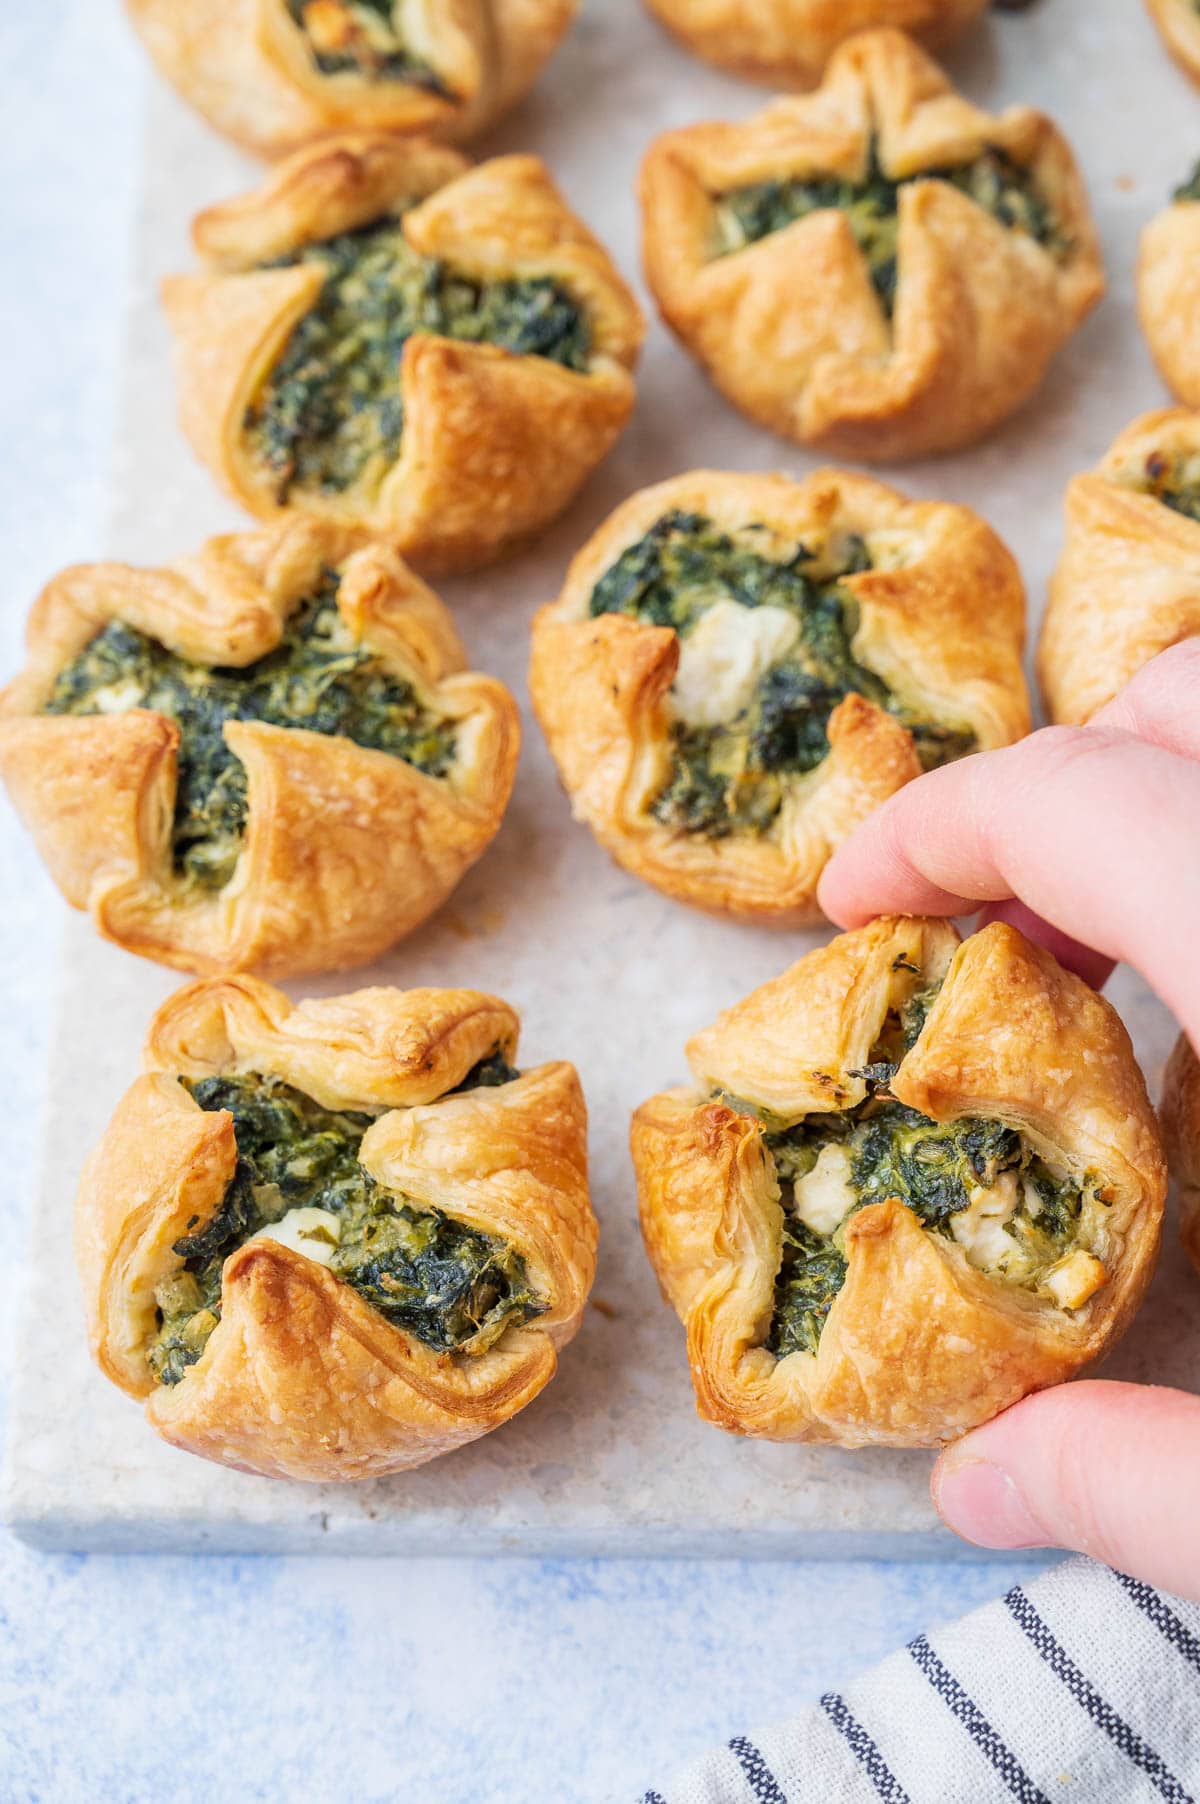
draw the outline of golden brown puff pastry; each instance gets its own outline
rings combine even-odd
[[[1200,1063],[1186,1035],[1181,1033],[1165,1069],[1160,1111],[1170,1170],[1178,1187],[1180,1202],[1180,1239],[1194,1267],[1200,1273]]]
[[[1195,0],[1146,0],[1147,7],[1171,55],[1193,80],[1200,82],[1200,11]]]
[[[924,769],[976,749],[1005,745],[1029,731],[1029,710],[1021,666],[1025,598],[1015,561],[987,525],[965,507],[913,502],[870,478],[822,470],[799,484],[784,477],[696,472],[638,492],[615,512],[574,559],[561,597],[534,618],[530,685],[533,703],[575,811],[622,866],[671,895],[708,909],[787,925],[815,919],[817,880],[834,847],[875,807]]]
[[[1018,408],[1039,384],[1052,357],[1104,291],[1100,253],[1080,174],[1066,140],[1043,114],[1017,107],[993,118],[959,97],[936,64],[898,31],[858,35],[835,53],[819,91],[778,100],[744,123],[699,125],[660,136],[643,162],[641,185],[646,275],[666,322],[726,395],[750,417],[788,437],[871,462],[949,451],[979,438]]]
[[[645,0],[650,10],[691,49],[710,61],[745,76],[789,88],[808,88],[818,82],[831,56],[844,41],[860,31],[882,27],[898,28],[933,50],[949,42],[983,11],[989,0]]]
[[[163,292],[176,341],[181,420],[196,451],[235,499],[264,519],[289,510],[370,527],[427,570],[461,571],[487,562],[554,519],[614,441],[634,404],[632,374],[644,326],[638,308],[601,246],[567,208],[539,159],[502,156],[472,169],[457,153],[425,143],[362,134],[327,140],[286,160],[255,192],[199,215],[193,230],[205,273],[167,279]]]
[[[331,132],[359,128],[463,140],[486,129],[524,95],[559,42],[576,10],[575,0],[219,0],[125,0],[131,20],[161,72],[215,128],[261,156],[277,157]]]
[[[271,1476],[320,1481],[363,1478],[421,1464],[497,1427],[535,1397],[554,1374],[558,1351],[577,1331],[593,1276],[597,1235],[587,1184],[585,1104],[573,1066],[555,1062],[521,1074],[513,1069],[519,1020],[502,1000],[470,990],[373,988],[296,1006],[261,980],[234,976],[185,986],[164,1004],[151,1023],[142,1068],[84,1169],[77,1203],[76,1242],[93,1354],[109,1379],[145,1404],[148,1421],[171,1443],[214,1460]]]
[[[1191,176],[1174,191],[1171,204],[1147,225],[1141,237],[1137,270],[1137,300],[1140,324],[1162,377],[1175,394],[1191,407],[1200,406],[1200,163]],[[1194,12],[1200,39],[1200,9]]]
[[[1142,415],[1120,434],[1095,470],[1076,476],[1067,488],[1065,545],[1052,581],[1037,654],[1038,677],[1049,717],[1059,724],[1082,724],[1113,698],[1140,668],[1165,649],[1200,632],[1200,414],[1176,408]]]
[[[1155,1118],[1124,1027],[1109,1004],[1010,926],[995,923],[961,944],[950,924],[892,917],[835,938],[722,1015],[687,1045],[695,1085],[654,1096],[634,1114],[632,1137],[645,1241],[665,1295],[683,1320],[700,1415],[731,1431],[775,1439],[914,1446],[948,1441],[1030,1392],[1064,1379],[1108,1349],[1135,1313],[1155,1265],[1166,1179]]]
[[[0,772],[67,901],[89,913],[102,934],[127,948],[181,969],[206,972],[243,968],[288,975],[342,967],[375,957],[429,916],[493,839],[511,791],[520,740],[519,710],[502,683],[465,669],[465,655],[445,607],[393,551],[333,522],[295,521],[208,540],[196,554],[157,570],[106,563],[70,569],[49,583],[30,616],[27,667],[0,695]]]

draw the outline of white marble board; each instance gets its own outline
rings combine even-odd
[[[527,737],[513,802],[500,839],[434,922],[360,980],[475,985],[509,997],[524,1013],[523,1063],[564,1056],[578,1063],[589,1099],[595,1201],[603,1229],[596,1302],[551,1387],[522,1416],[485,1440],[412,1474],[352,1487],[298,1487],[229,1472],[164,1446],[88,1361],[69,1264],[70,1209],[80,1161],[135,1069],[145,1021],[175,979],[98,941],[78,917],[68,922],[45,1127],[45,1155],[14,1388],[4,1512],[19,1535],[38,1546],[70,1549],[720,1555],[960,1556],[966,1549],[938,1528],[927,1498],[928,1455],[796,1448],[735,1440],[695,1418],[679,1326],[660,1300],[637,1233],[625,1130],[632,1106],[681,1072],[685,1036],[819,939],[714,922],[670,903],[619,872],[573,822],[527,709]],[[985,22],[950,62],[967,93],[990,109],[1023,99],[1058,114],[1088,173],[1110,267],[1113,291],[1020,418],[970,454],[896,473],[909,492],[971,503],[1005,536],[1022,563],[1035,620],[1060,539],[1062,489],[1132,415],[1164,399],[1134,321],[1131,273],[1138,229],[1200,152],[1200,101],[1166,59],[1141,9],[1127,0],[1041,0],[1030,11]],[[196,208],[245,187],[255,170],[159,87],[148,117],[137,287],[131,298],[111,537],[96,553],[152,563],[238,522],[176,431],[166,332],[154,296],[159,276],[188,264],[187,224]],[[630,0],[591,0],[532,99],[482,148],[537,150],[631,278],[639,267],[632,183],[640,153],[655,131],[699,118],[746,115],[764,96],[685,57]],[[655,324],[641,369],[639,409],[622,443],[569,513],[531,553],[481,576],[443,585],[476,663],[523,691],[529,616],[556,589],[569,555],[631,489],[695,465],[804,472],[818,461],[741,421]],[[1193,1386],[1200,1367],[1200,1314],[1171,1230],[1151,1298],[1108,1370],[1114,1374]],[[1164,1012],[1129,972],[1112,985],[1155,1089],[1174,1031]],[[306,986],[329,993],[346,979]]]

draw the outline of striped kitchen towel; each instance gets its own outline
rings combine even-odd
[[[1200,1804],[1200,1608],[1087,1560],[1072,1559],[942,1630],[921,1636],[841,1692],[830,1692],[803,1716],[753,1737],[739,1735],[668,1784],[647,1790],[641,1804],[934,1804],[1151,1804]]]

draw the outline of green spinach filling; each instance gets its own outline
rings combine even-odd
[[[1150,495],[1164,505],[1194,521],[1200,521],[1200,453],[1186,452],[1167,453],[1155,451],[1146,456],[1141,468],[1126,479],[1130,486]]]
[[[170,716],[179,726],[178,772],[171,844],[174,874],[187,888],[218,889],[230,880],[241,851],[248,811],[247,771],[224,742],[225,721],[256,721],[350,738],[357,744],[399,757],[432,776],[445,776],[455,759],[455,727],[426,710],[410,685],[386,673],[374,655],[353,641],[336,607],[338,577],[328,571],[320,588],[288,618],[279,647],[244,668],[195,664],[120,620],[113,620],[59,673],[44,713],[83,716],[145,708]]]
[[[912,1210],[925,1228],[955,1239],[955,1223],[981,1190],[997,1193],[1008,1183],[1008,1203],[987,1246],[983,1269],[1013,1284],[1035,1289],[1046,1273],[1075,1244],[1084,1197],[1094,1186],[1092,1179],[1058,1178],[1016,1131],[992,1120],[974,1117],[938,1123],[892,1098],[888,1088],[901,1058],[916,1042],[939,986],[919,989],[888,1021],[863,1076],[868,1092],[864,1101],[846,1112],[813,1114],[785,1128],[741,1100],[723,1097],[730,1106],[764,1121],[764,1142],[775,1164],[783,1211],[783,1241],[767,1347],[780,1358],[798,1351],[815,1353],[826,1318],[847,1276],[844,1231],[848,1218],[863,1206],[895,1197]],[[816,1230],[797,1213],[797,1188],[815,1169],[829,1146],[842,1150],[837,1181],[847,1184],[845,1212],[831,1231]],[[995,1251],[997,1233],[1003,1238],[1003,1251]]]
[[[737,832],[764,833],[775,823],[794,777],[814,770],[829,754],[828,721],[834,707],[853,692],[895,715],[912,734],[923,765],[930,769],[974,750],[972,731],[926,718],[905,705],[878,676],[855,658],[852,646],[858,623],[857,604],[843,579],[872,566],[864,540],[848,535],[833,553],[819,557],[802,546],[781,562],[744,541],[762,528],[749,525],[737,540],[705,517],[676,510],[661,518],[642,539],[625,550],[594,587],[590,614],[621,613],[648,624],[672,628],[685,643],[716,603],[732,601],[745,610],[780,609],[797,622],[800,634],[786,654],[763,673],[748,704],[731,720],[708,726],[671,722],[671,774],[650,805],[654,818],[675,830],[721,837]]]
[[[369,80],[404,82],[444,96],[448,91],[431,65],[407,44],[395,17],[401,9],[397,0],[287,0],[289,15],[307,39],[315,66],[324,75],[352,73]]]
[[[591,335],[582,309],[551,277],[478,280],[416,253],[406,241],[399,218],[390,218],[303,248],[281,263],[316,265],[325,279],[315,305],[298,323],[245,419],[252,456],[272,473],[278,501],[283,505],[293,489],[336,494],[357,483],[373,496],[399,455],[404,423],[399,368],[405,343],[416,333],[495,345],[514,354],[542,357],[579,373],[587,369]]]
[[[893,181],[881,169],[874,145],[866,178],[856,181],[839,177],[774,179],[735,189],[715,197],[720,256],[736,252],[817,211],[836,210],[845,214],[885,314],[893,313],[898,275],[898,207],[901,188],[914,181],[938,180],[956,188],[1007,228],[1031,237],[1059,261],[1072,249],[1046,197],[1039,192],[1032,173],[999,149],[989,149],[971,162],[956,166],[923,169]]]
[[[439,1352],[484,1352],[512,1322],[526,1322],[545,1308],[532,1291],[523,1260],[511,1246],[405,1196],[382,1189],[359,1163],[359,1148],[373,1115],[324,1109],[307,1095],[271,1076],[255,1075],[180,1080],[205,1111],[228,1110],[234,1119],[237,1166],[218,1212],[204,1224],[195,1219],[172,1247],[184,1266],[155,1287],[158,1327],[147,1348],[147,1360],[157,1381],[173,1386],[200,1357],[221,1316],[222,1270],[225,1260],[250,1237],[299,1209],[320,1211],[299,1227],[302,1247],[351,1286],[386,1319]],[[459,1090],[510,1082],[518,1075],[496,1054],[469,1073]]]
[[[1172,191],[1172,199],[1175,203],[1200,201],[1200,162],[1197,162],[1190,176]],[[1198,10],[1200,10],[1200,0],[1194,0]]]

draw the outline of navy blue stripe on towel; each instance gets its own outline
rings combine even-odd
[[[1007,1594],[1004,1601],[1012,1616],[1046,1663],[1092,1720],[1134,1765],[1144,1772],[1168,1804],[1196,1804],[1192,1796],[1168,1770],[1160,1755],[1139,1737],[1092,1685],[1056,1638],[1021,1588],[1017,1585]]]
[[[1148,1584],[1124,1574],[1113,1572],[1114,1576],[1134,1602],[1161,1633],[1190,1663],[1200,1669],[1200,1638],[1190,1631],[1161,1595]]]
[[[1012,1793],[1023,1804],[1051,1804],[958,1681],[935,1652],[923,1634],[908,1645],[908,1651],[934,1690],[1005,1782]]]
[[[912,1804],[907,1794],[887,1766],[874,1740],[851,1713],[840,1694],[833,1693],[822,1696],[820,1703],[830,1720],[843,1736],[859,1764],[871,1780],[880,1799],[886,1804]]]
[[[740,1764],[758,1804],[788,1804],[786,1795],[769,1769],[759,1749],[747,1738],[739,1736],[732,1739],[728,1745]]]

